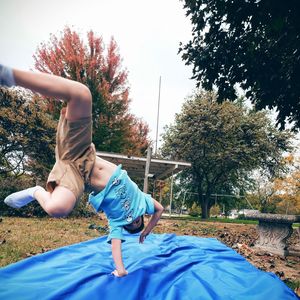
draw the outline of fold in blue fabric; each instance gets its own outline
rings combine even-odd
[[[285,285],[276,275],[259,270],[246,261],[242,256],[216,239],[187,236],[177,236],[173,234],[150,234],[142,245],[138,243],[138,235],[126,235],[126,241],[122,244],[124,264],[130,274],[121,278],[114,277],[111,273],[114,269],[110,246],[106,241],[106,236],[65,247],[34,256],[0,269],[0,299],[25,300],[69,299],[88,300],[107,299],[138,300],[143,299],[168,300],[231,299],[280,300],[299,299],[294,292]]]

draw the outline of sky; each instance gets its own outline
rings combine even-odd
[[[104,43],[108,44],[112,36],[116,40],[123,61],[122,66],[128,70],[128,81],[131,101],[130,110],[134,115],[144,120],[150,126],[150,137],[155,143],[156,135],[159,89],[159,80],[161,76],[159,124],[159,137],[163,132],[163,127],[173,122],[176,113],[180,112],[184,100],[195,91],[196,83],[191,79],[192,73],[192,68],[185,65],[178,53],[179,42],[186,43],[191,37],[191,28],[190,20],[186,17],[182,2],[178,0],[153,0],[149,1],[139,0],[88,0],[84,1],[74,0],[53,0],[49,1],[33,0],[0,0],[0,63],[16,68],[27,70],[33,69],[34,62],[32,57],[40,43],[49,41],[51,33],[59,36],[65,26],[70,26],[84,37],[88,31],[92,30],[96,34],[103,37]],[[162,143],[159,141],[158,146]]]
[[[128,84],[130,88],[130,110],[135,116],[144,120],[150,127],[150,136],[155,150],[159,87],[159,80],[161,76],[159,123],[158,130],[159,137],[158,146],[161,145],[161,135],[164,131],[164,126],[174,122],[175,114],[180,112],[185,99],[195,91],[196,82],[190,79],[192,75],[192,66],[186,66],[178,52],[180,42],[186,43],[191,39],[192,28],[189,18],[185,16],[182,0],[153,0],[149,1],[141,0],[87,0],[83,1],[75,0],[53,0],[49,1],[33,0],[0,0],[0,63],[13,67],[23,69],[33,69],[34,64],[33,55],[41,43],[49,41],[51,33],[58,37],[66,25],[80,33],[83,38],[90,29],[98,36],[102,36],[106,45],[113,36],[119,47],[119,51],[123,60],[122,65],[128,72]],[[299,143],[300,133],[295,143]]]

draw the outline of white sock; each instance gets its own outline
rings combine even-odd
[[[0,64],[0,86],[4,86],[9,87],[16,85],[14,76],[13,74],[13,70],[11,68],[4,66]]]
[[[5,198],[4,202],[9,206],[14,208],[18,208],[22,207],[35,200],[34,193],[38,190],[40,189],[45,190],[43,187],[39,186],[35,186],[12,194]]]

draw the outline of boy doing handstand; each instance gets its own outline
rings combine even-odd
[[[146,237],[157,223],[163,211],[161,204],[139,190],[136,184],[132,181],[121,167],[96,156],[95,148],[92,142],[92,98],[89,89],[81,83],[56,76],[43,73],[37,73],[13,69],[0,65],[0,85],[10,87],[15,85],[23,87],[46,96],[62,99],[68,104],[62,109],[56,135],[56,147],[55,151],[56,161],[47,181],[46,190],[42,187],[37,186],[11,194],[3,201],[8,205],[15,208],[19,208],[31,202],[35,199],[49,215],[55,217],[64,217],[70,213],[87,187],[92,191],[89,197],[89,201],[96,211],[103,210],[107,217],[110,229],[107,241],[111,243],[113,260],[115,264],[115,270],[111,273],[118,277],[127,275],[122,258],[121,244],[124,239],[122,233],[123,227],[132,234],[142,231],[139,238],[140,243],[143,243]],[[153,215],[144,229],[143,217],[145,213]]]

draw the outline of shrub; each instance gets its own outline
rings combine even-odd
[[[194,202],[192,206],[189,210],[189,215],[195,217],[200,216],[201,214],[201,208]]]

